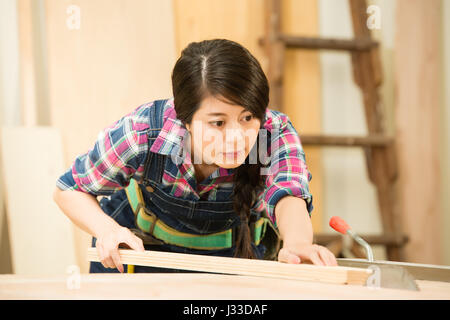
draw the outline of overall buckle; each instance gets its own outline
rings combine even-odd
[[[153,222],[152,223],[149,231],[147,232],[142,231],[144,230],[139,229],[139,235],[135,234],[142,239],[151,236],[150,237],[160,242],[160,244],[164,243],[163,241],[156,238],[153,233],[154,233],[154,229],[159,218],[150,210],[144,205],[140,203],[138,203],[135,218],[135,223],[137,227],[137,215],[139,215],[141,211],[139,210],[143,209],[144,213],[153,218]]]

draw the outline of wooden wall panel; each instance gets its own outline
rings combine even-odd
[[[1,133],[1,143],[2,169],[6,188],[2,190],[6,203],[13,273],[24,275],[40,275],[65,274],[68,267],[76,263],[75,258],[73,231],[70,221],[59,210],[52,197],[55,182],[60,172],[63,168],[62,147],[61,137],[57,129],[45,127],[26,128],[22,127],[3,127]]]
[[[34,42],[36,33],[34,32],[33,23],[33,9],[32,0],[17,0],[19,40],[20,60],[20,91],[22,124],[25,126],[33,126],[37,125],[37,118],[36,83],[35,66],[36,68],[35,57]]]
[[[171,1],[147,0],[111,0],[45,0],[45,5],[48,76],[49,80],[49,100],[51,108],[51,124],[62,131],[66,169],[70,166],[77,155],[87,152],[93,145],[100,131],[144,103],[155,99],[172,97],[170,76],[175,60],[172,5]],[[78,260],[83,273],[87,271],[88,265],[85,256],[86,248],[90,243],[91,237],[77,228],[76,237]]]
[[[11,1],[0,1],[0,126],[19,124],[19,96],[18,92],[19,80],[19,58],[18,54],[19,46],[17,35],[19,22],[17,20],[17,6],[15,2]],[[7,223],[6,210],[6,199],[3,198],[3,192],[0,193],[0,273],[11,273],[12,271],[9,236]],[[2,166],[0,158],[0,190],[5,190],[4,175],[1,169]]]
[[[193,0],[189,1],[179,0],[174,1],[176,43],[178,56],[182,49],[191,42],[217,38],[226,38],[240,43],[244,46],[257,58],[266,73],[268,62],[263,49],[258,43],[258,39],[264,36],[264,1],[256,0],[239,0],[223,1]],[[320,74],[318,54],[311,52],[288,52],[286,53],[285,96],[285,103],[280,109],[290,117],[299,134],[320,132]],[[317,0],[282,1],[283,10],[282,25],[285,31],[295,34],[316,35],[318,30]],[[312,148],[305,148],[307,164],[313,175],[313,179],[310,186],[314,197],[313,226],[315,232],[320,231],[322,226],[320,201],[322,191],[320,151]],[[277,105],[274,109],[278,109]]]
[[[283,111],[288,114],[300,135],[305,134],[320,134],[321,130],[321,84],[319,50],[308,50],[288,49],[285,56],[284,97]],[[318,5],[316,0],[284,0],[282,4],[282,16],[281,31],[289,35],[319,37]],[[314,209],[312,216],[313,228],[315,232],[321,232],[323,227],[322,199],[322,156],[321,147],[304,147],[307,165],[313,177],[310,184],[310,190],[314,197],[313,201]]]
[[[395,62],[396,108],[395,112],[396,130],[398,145],[400,189],[399,196],[403,224],[405,231],[410,236],[410,241],[406,248],[406,261],[441,264],[441,231],[442,220],[440,206],[440,178],[439,147],[440,97],[441,93],[440,88],[442,62],[440,57],[441,25],[441,0],[426,1],[416,0],[397,0]]]
[[[197,0],[188,1],[178,0],[173,0],[174,6],[176,47],[177,51],[177,56],[179,56],[183,48],[187,46],[190,42],[216,38],[224,38],[239,42],[247,48],[258,60],[265,69],[267,61],[262,48],[258,43],[258,39],[264,35],[264,1],[256,0],[243,0],[219,1]]]

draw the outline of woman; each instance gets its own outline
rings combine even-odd
[[[288,117],[283,113],[267,108],[269,101],[269,88],[267,79],[258,62],[249,51],[235,42],[223,38],[190,43],[183,51],[172,72],[173,98],[153,101],[142,105],[100,133],[94,147],[85,154],[78,156],[71,167],[58,179],[54,199],[63,212],[78,226],[93,236],[93,244],[97,249],[101,262],[91,263],[90,272],[125,272],[118,251],[119,244],[124,244],[134,250],[151,250],[263,259],[275,259],[289,263],[311,262],[317,265],[337,265],[334,255],[326,248],[312,243],[312,228],[310,217],[313,206],[308,186],[311,176],[307,168],[299,136]],[[171,269],[136,267],[133,272],[146,272],[177,271]],[[96,198],[100,195],[106,196],[99,203]]]

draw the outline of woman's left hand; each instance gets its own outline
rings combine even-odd
[[[333,253],[329,250],[326,247],[314,244],[300,244],[298,245],[284,246],[280,250],[278,254],[278,261],[288,263],[297,264],[303,262],[309,262],[315,265],[328,266],[337,266],[337,261]]]

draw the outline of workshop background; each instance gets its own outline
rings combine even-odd
[[[157,99],[171,97],[171,70],[182,49],[191,42],[223,37],[239,42],[250,50],[268,74],[273,66],[274,50],[259,40],[268,36],[268,8],[275,2],[268,0],[0,0],[0,185],[0,273],[33,274],[65,273],[72,266],[79,266],[84,273],[88,271],[86,253],[91,237],[73,225],[52,200],[56,179],[70,166],[77,155],[87,152],[101,130],[142,104]],[[377,119],[382,119],[385,136],[396,142],[389,147],[397,168],[395,181],[388,185],[393,201],[382,199],[369,175],[367,155],[384,147],[362,147],[322,146],[304,143],[307,163],[313,177],[310,186],[314,198],[313,227],[319,241],[338,234],[327,225],[330,217],[338,215],[345,219],[357,233],[372,239],[383,239],[387,242],[373,245],[376,260],[389,259],[385,244],[391,240],[401,252],[397,260],[450,266],[450,188],[450,26],[450,0],[374,0],[367,2],[367,25],[374,41],[379,43],[375,57],[379,57],[381,78]],[[286,49],[282,52],[284,67],[279,72],[283,81],[281,106],[271,103],[269,107],[287,113],[301,137],[327,135],[368,136],[363,90],[355,83],[355,54],[341,50]],[[354,38],[349,0],[281,0],[280,32],[286,35],[302,37],[350,39]],[[396,222],[395,233],[385,234],[381,217],[381,203],[388,203]],[[344,257],[358,256],[358,250],[345,237],[330,241]],[[380,176],[389,172],[376,171]],[[402,244],[403,235],[409,240]]]

